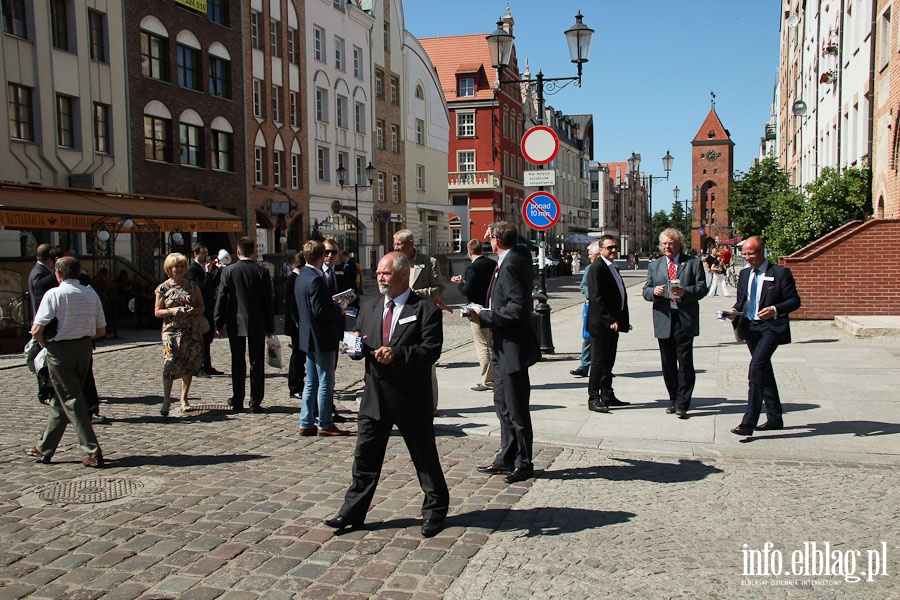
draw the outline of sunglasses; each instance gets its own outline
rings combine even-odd
[[[615,250],[617,249],[617,245],[608,245],[610,246],[605,246],[602,248],[609,250]]]
[[[325,250],[324,253],[326,255],[334,255],[338,254],[338,251],[336,250]]]

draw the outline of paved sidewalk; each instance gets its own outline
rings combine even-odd
[[[724,598],[884,598],[900,596],[898,456],[900,425],[896,396],[900,338],[858,339],[826,323],[794,323],[794,344],[778,349],[774,362],[787,409],[785,430],[743,440],[729,433],[744,408],[748,352],[713,315],[727,299],[706,299],[696,353],[699,375],[693,417],[685,422],[665,414],[658,353],[650,328],[650,305],[638,296],[644,272],[627,273],[635,331],[621,337],[615,384],[618,396],[635,404],[604,416],[586,410],[586,380],[571,377],[580,347],[581,300],[576,277],[549,280],[555,354],[532,368],[536,479],[515,486],[474,472],[474,466],[489,462],[500,444],[490,394],[469,391],[478,379],[468,324],[456,315],[444,316],[445,350],[438,367],[442,413],[436,422],[439,452],[452,495],[448,529],[430,540],[419,535],[422,495],[402,439],[393,436],[366,528],[339,536],[321,522],[337,510],[350,479],[355,438],[302,438],[297,435],[298,403],[288,398],[284,371],[267,373],[266,414],[231,414],[222,408],[231,391],[228,377],[195,380],[190,401],[201,408],[185,415],[159,416],[162,356],[158,331],[123,332],[123,338],[101,342],[95,355],[95,374],[109,424],[95,427],[110,466],[101,472],[82,468],[75,438],[69,431],[51,465],[37,465],[21,453],[43,430],[47,410],[34,399],[34,380],[17,357],[0,357],[0,466],[0,598],[71,598],[279,600],[290,598]],[[768,547],[790,565],[792,553],[825,542],[859,561],[837,575],[746,573],[746,553]],[[339,405],[352,431],[363,365],[341,358],[338,375]],[[213,366],[229,372],[228,342],[214,341]],[[887,575],[861,576],[874,552],[885,559]],[[451,285],[443,301],[460,303]]]
[[[644,272],[626,273],[632,332],[621,335],[614,369],[616,396],[633,404],[606,415],[587,411],[587,379],[570,376],[569,370],[577,367],[581,346],[581,304],[571,305],[571,296],[551,298],[553,339],[556,352],[530,369],[532,414],[536,440],[546,443],[694,457],[772,458],[900,464],[900,404],[897,392],[900,387],[900,338],[857,338],[827,322],[792,321],[793,344],[779,347],[773,361],[785,412],[785,429],[744,439],[728,431],[739,423],[746,406],[749,353],[744,343],[735,342],[730,322],[717,322],[714,311],[731,307],[735,298],[711,297],[701,303],[701,335],[695,339],[694,351],[697,379],[689,420],[680,420],[664,412],[668,402],[661,371],[658,347],[652,332],[650,303],[641,298]],[[500,436],[490,394],[469,391],[481,376],[472,344],[444,353],[439,370],[442,415],[437,424],[473,434]],[[559,311],[556,303],[569,306]]]

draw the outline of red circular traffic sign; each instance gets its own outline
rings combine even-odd
[[[533,229],[540,231],[548,229],[554,226],[558,221],[560,217],[560,206],[558,201],[553,195],[548,192],[539,191],[528,196],[525,200],[522,206],[522,216],[526,223]]]
[[[559,146],[559,139],[556,133],[550,127],[539,125],[531,128],[523,135],[521,143],[521,149],[524,157],[530,162],[534,164],[540,165],[548,163],[554,159],[558,152]]]

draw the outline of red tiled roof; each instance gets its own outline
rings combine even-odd
[[[489,99],[493,97],[492,86],[496,78],[496,73],[492,66],[485,33],[418,39],[437,70],[443,92],[448,103],[456,100]],[[475,97],[457,98],[457,73],[473,73],[483,70],[484,74],[476,82],[477,88]]]
[[[711,109],[699,130],[693,141],[696,142],[719,142],[727,141],[731,142],[729,132],[724,127],[714,109]]]

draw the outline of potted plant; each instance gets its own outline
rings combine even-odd
[[[829,70],[822,73],[820,77],[820,83],[825,84],[830,84],[836,82],[836,75],[834,71]]]
[[[823,47],[822,52],[823,56],[837,56],[839,50],[837,44],[831,43],[826,43]]]

